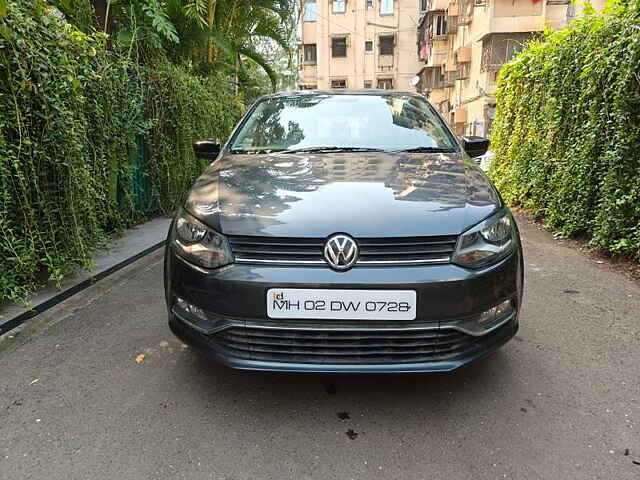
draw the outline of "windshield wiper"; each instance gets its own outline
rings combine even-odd
[[[456,151],[452,148],[430,147],[427,146],[393,150],[386,150],[378,148],[358,147],[319,146],[305,147],[294,149],[284,149],[280,148],[247,150],[243,149],[230,149],[231,153],[242,154],[265,154],[276,153],[280,154],[291,153],[314,153],[337,152],[374,152],[397,153],[453,153]]]
[[[403,149],[393,150],[389,150],[385,152],[389,153],[420,153],[453,153],[456,151],[452,148],[431,147],[425,146],[420,147],[415,147]]]
[[[383,152],[384,150],[378,148],[356,147],[348,147],[326,146],[318,146],[314,147],[306,147],[295,149],[285,149],[276,151],[279,153],[312,153],[335,152]]]
[[[231,150],[230,148],[230,153],[235,154],[263,154],[282,151],[280,150],[282,149],[246,149],[232,148]]]

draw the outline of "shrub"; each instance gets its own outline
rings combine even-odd
[[[531,209],[557,231],[566,235],[588,234],[595,245],[604,251],[625,253],[640,259],[640,95],[640,2],[622,2],[611,6],[600,16],[592,11],[586,17],[576,21],[566,30],[546,33],[542,40],[530,43],[523,53],[501,70],[497,94],[497,111],[492,133],[492,147],[497,155],[489,173],[507,201]]]
[[[98,33],[86,34],[57,17],[45,2],[37,0],[16,0],[8,2],[8,15],[0,21],[0,215],[0,301],[23,299],[36,286],[48,280],[59,281],[71,268],[89,265],[92,253],[108,244],[109,234],[142,219],[149,211],[148,207],[141,209],[135,200],[134,174],[148,177],[156,211],[168,212],[173,209],[188,185],[205,167],[191,152],[191,142],[195,137],[226,136],[241,110],[229,87],[218,77],[198,77],[185,68],[176,66],[140,67],[125,56],[107,50],[105,37]],[[134,159],[143,143],[149,146],[149,162],[142,173]]]
[[[205,160],[198,159],[193,155],[192,142],[196,139],[218,138],[222,140],[227,136],[242,112],[243,106],[239,99],[234,97],[231,86],[223,77],[215,75],[201,77],[193,75],[184,68],[167,64],[149,75],[149,94],[147,98],[147,110],[149,118],[154,118],[154,124],[150,137],[152,192],[155,204],[164,212],[169,212],[180,202],[188,187],[207,165]]]

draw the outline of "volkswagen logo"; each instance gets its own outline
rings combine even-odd
[[[352,267],[358,258],[358,246],[354,239],[344,234],[337,234],[328,238],[325,244],[324,251],[324,256],[327,263],[333,268],[337,270],[346,270]]]

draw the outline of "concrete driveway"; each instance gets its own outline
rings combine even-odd
[[[632,281],[563,244],[519,217],[525,247],[526,287],[520,334],[498,353],[479,363],[450,374],[389,376],[290,375],[235,372],[200,358],[174,338],[167,327],[161,280],[162,264],[160,255],[151,256],[36,318],[19,334],[0,343],[0,479],[132,479],[136,478],[303,479],[639,479],[640,473],[640,287]],[[139,365],[134,359],[141,353],[146,355]]]

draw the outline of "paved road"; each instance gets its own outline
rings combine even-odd
[[[41,316],[17,337],[0,342],[0,479],[97,479],[168,478],[259,479],[539,479],[640,479],[640,445],[640,288],[636,284],[557,241],[520,218],[526,253],[526,296],[519,335],[492,358],[451,374],[395,376],[361,376],[258,374],[235,372],[201,359],[174,339],[166,326],[161,286],[161,263],[158,256],[150,257],[115,277],[106,280]],[[133,360],[139,353],[147,354],[142,365]]]

